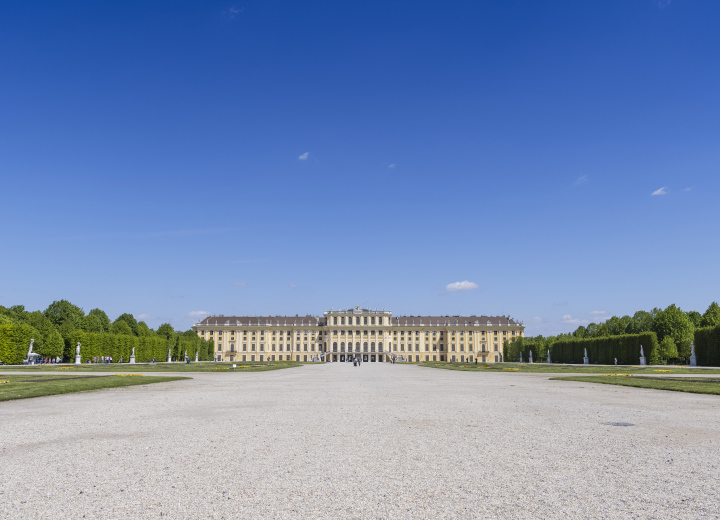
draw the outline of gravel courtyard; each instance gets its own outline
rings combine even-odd
[[[365,363],[358,369],[344,362],[260,373],[188,374],[193,380],[0,403],[0,518],[286,518],[290,519],[475,518],[720,518],[720,397],[549,380],[549,375],[450,371],[395,364]],[[618,422],[635,426],[609,426]]]

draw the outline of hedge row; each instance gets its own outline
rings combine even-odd
[[[5,324],[0,326],[0,360],[7,364],[21,364],[27,355],[31,339],[39,339],[39,332],[33,327],[26,324]],[[32,351],[37,352],[36,347]]]
[[[154,356],[157,362],[166,362],[169,349],[173,358],[182,359],[186,350],[189,357],[193,360],[197,351],[199,355],[199,360],[211,360],[213,355],[211,342],[205,341],[198,337],[194,338],[180,337],[178,342],[174,337],[169,340],[159,336],[153,336],[139,337],[127,335],[117,335],[106,333],[94,333],[76,330],[70,333],[66,339],[65,350],[65,362],[74,362],[77,342],[81,343],[80,354],[83,362],[96,357],[109,356],[115,362],[122,358],[124,362],[128,362],[134,346],[136,362],[151,362]]]
[[[621,335],[584,339],[559,340],[550,348],[552,363],[583,363],[584,352],[586,348],[590,363],[613,364],[616,357],[619,363],[637,365],[640,361],[640,349],[642,345],[648,364],[657,364],[659,361],[657,336],[653,331],[632,335]]]
[[[696,329],[694,336],[695,349],[697,364],[704,366],[720,366],[720,326]]]
[[[524,363],[529,361],[529,353],[533,352],[533,362],[545,361],[546,352],[547,350],[545,346],[541,347],[538,344],[523,337],[521,337],[511,341],[504,342],[503,347],[504,360],[508,362],[518,362],[520,359],[521,352]]]

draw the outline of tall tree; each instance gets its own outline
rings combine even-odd
[[[688,317],[689,317],[695,328],[699,328],[701,326],[702,320],[702,316],[699,312],[695,311],[690,311],[686,313]]]
[[[659,349],[658,356],[662,359],[666,361],[669,359],[678,357],[678,351],[677,346],[673,340],[672,336],[668,335],[659,343]]]
[[[71,331],[83,329],[85,315],[82,309],[65,300],[61,300],[52,302],[43,313],[53,324],[65,338]]]
[[[168,323],[163,323],[165,324],[160,325],[158,329],[157,330],[157,335],[160,336],[164,337],[168,339],[175,336],[175,332],[172,326]]]
[[[654,314],[646,311],[637,311],[633,316],[630,323],[628,324],[627,333],[634,334],[638,334],[652,331],[654,318]]]
[[[626,315],[622,317],[613,316],[606,321],[605,324],[608,331],[608,335],[619,335],[626,334],[628,329],[633,319]]]
[[[151,329],[148,326],[144,321],[140,321],[139,323],[138,321],[138,336],[145,337],[154,336],[155,332]]]
[[[88,314],[84,321],[84,325],[83,330],[87,332],[98,333],[104,333],[108,332],[103,326],[102,320],[96,315],[92,314]]]
[[[86,329],[90,332],[94,332],[105,333],[110,332],[111,321],[105,312],[99,308],[95,308],[88,313],[87,318],[93,317],[93,328],[98,330],[92,330]]]
[[[674,304],[661,311],[657,312],[653,322],[653,331],[656,332],[659,341],[662,342],[666,336],[670,336],[677,347],[678,353],[678,357],[687,358],[690,354],[690,344],[693,339],[695,329],[691,320],[683,311]]]
[[[136,320],[132,314],[124,313],[119,316],[115,321],[121,320],[125,321],[131,329],[133,335],[138,336],[138,324]]]
[[[703,315],[701,325],[703,327],[712,327],[720,325],[720,307],[717,302],[712,302],[708,308]]]
[[[125,320],[118,319],[112,323],[110,330],[112,334],[121,335],[133,335],[130,327]]]

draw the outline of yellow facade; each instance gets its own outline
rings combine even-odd
[[[307,316],[303,317],[241,317],[209,316],[192,327],[201,338],[214,340],[216,361],[291,361],[309,362],[313,361],[346,362],[358,357],[366,362],[414,362],[433,361],[466,362],[479,361],[489,363],[502,362],[502,342],[525,334],[523,325],[508,317],[468,316],[409,317],[403,316],[393,317],[391,311],[356,308],[326,311],[322,317]]]

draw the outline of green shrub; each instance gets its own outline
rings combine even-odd
[[[695,351],[698,365],[707,366],[720,366],[720,325],[713,327],[705,327],[696,330],[694,335]]]
[[[590,363],[613,364],[616,357],[619,363],[630,364],[639,364],[641,345],[649,364],[657,364],[659,360],[659,347],[657,337],[654,332],[646,332],[641,334],[608,336],[596,338],[582,339],[563,339],[556,342],[551,349],[551,360],[556,363],[583,363],[584,349],[587,349]]]
[[[0,360],[7,364],[21,364],[27,355],[31,339],[38,339],[40,336],[39,332],[32,326],[25,324],[5,324],[0,326]]]

